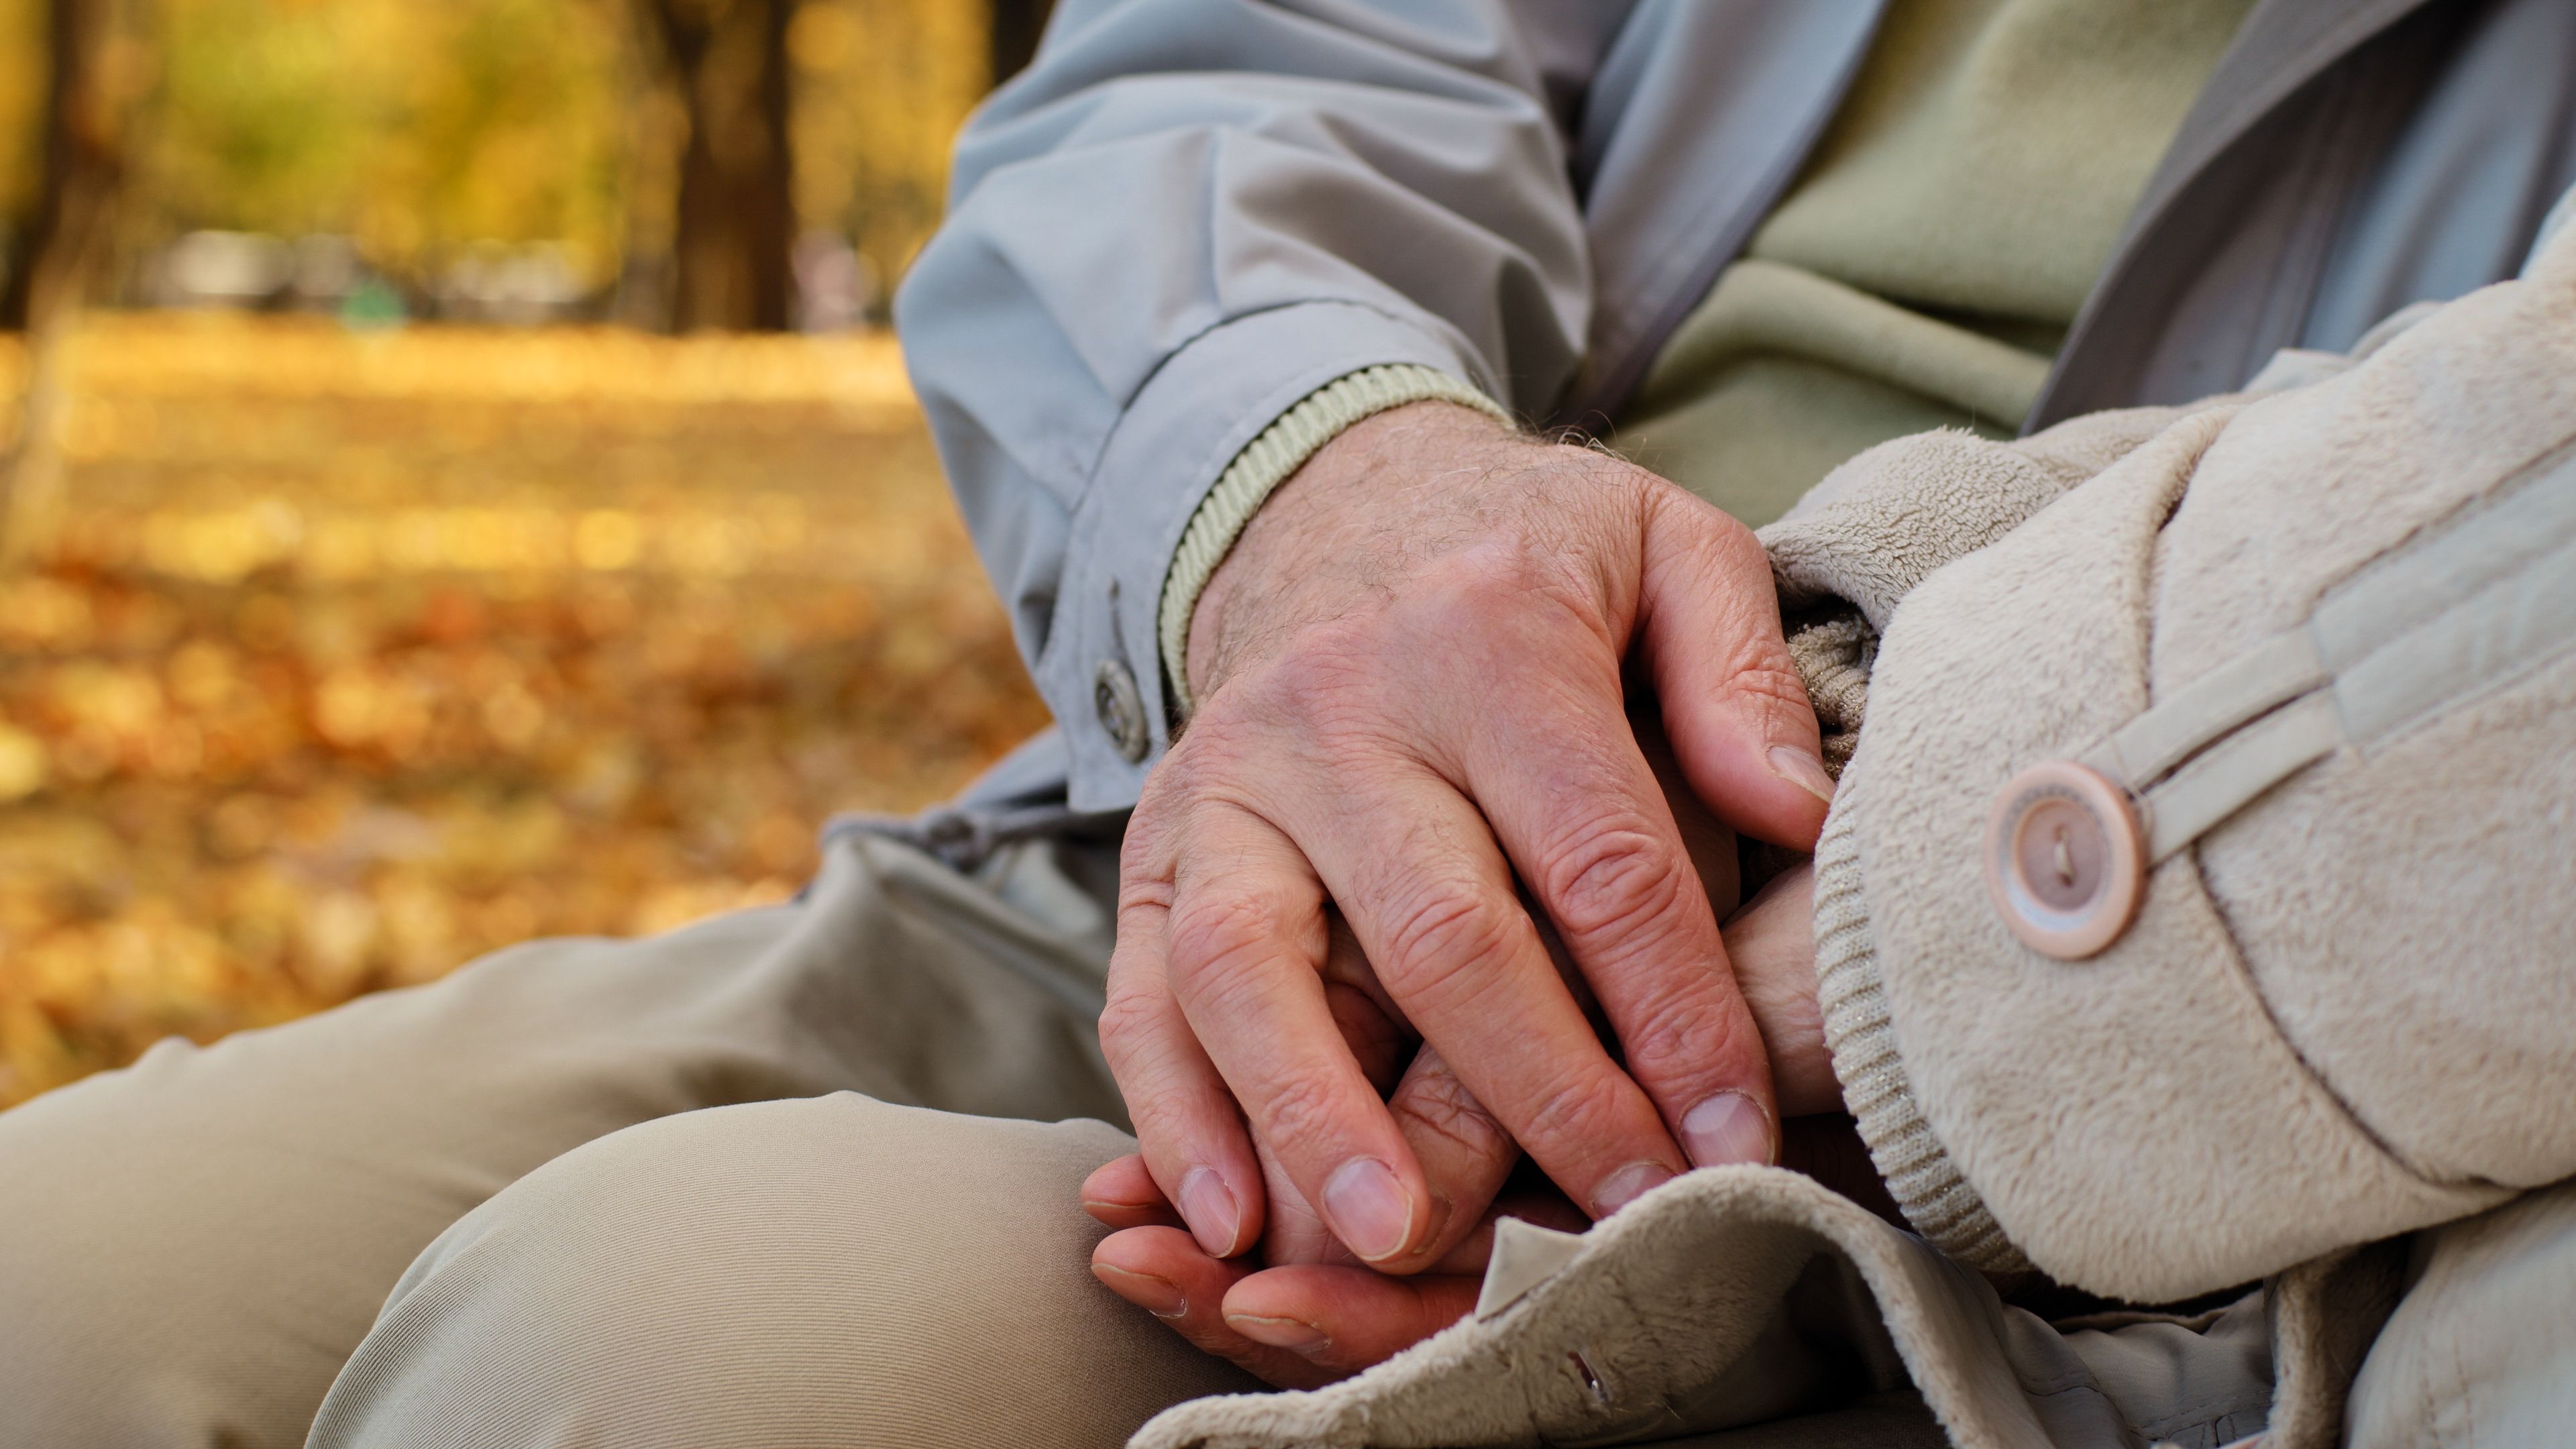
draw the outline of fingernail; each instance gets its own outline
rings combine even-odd
[[[1228,1314],[1226,1322],[1245,1336],[1265,1345],[1287,1349],[1310,1356],[1328,1347],[1329,1339],[1320,1329],[1303,1321],[1289,1318]]]
[[[1240,1214],[1235,1198],[1217,1170],[1204,1166],[1191,1169],[1183,1178],[1180,1191],[1180,1210],[1202,1248],[1216,1258],[1230,1257],[1238,1248],[1240,1233]]]
[[[1805,790],[1829,804],[1834,800],[1837,783],[1826,770],[1820,757],[1806,750],[1783,746],[1771,748],[1767,755],[1769,766],[1775,775]]]
[[[1686,1112],[1681,1121],[1682,1142],[1695,1164],[1702,1167],[1746,1163],[1770,1164],[1775,1156],[1769,1123],[1760,1108],[1741,1092],[1724,1091],[1705,1099]]]
[[[1166,1279],[1095,1262],[1091,1269],[1098,1280],[1125,1299],[1139,1305],[1158,1318],[1178,1319],[1187,1313],[1186,1299],[1181,1290]]]
[[[1676,1174],[1663,1164],[1651,1161],[1639,1161],[1621,1168],[1605,1179],[1592,1198],[1591,1216],[1596,1219],[1605,1218],[1630,1202],[1674,1178]]]
[[[1328,1179],[1323,1191],[1323,1207],[1331,1228],[1344,1244],[1364,1260],[1374,1262],[1392,1256],[1401,1249],[1410,1231],[1413,1203],[1410,1195],[1389,1167],[1375,1159],[1359,1158],[1347,1162]]]

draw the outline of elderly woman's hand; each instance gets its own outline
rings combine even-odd
[[[1256,1254],[1224,1260],[1208,1255],[1164,1202],[1139,1157],[1130,1155],[1098,1169],[1083,1187],[1084,1208],[1115,1231],[1093,1252],[1092,1271],[1103,1284],[1162,1319],[1191,1343],[1283,1388],[1315,1387],[1376,1363],[1461,1318],[1473,1307],[1492,1245],[1494,1219],[1507,1215],[1570,1232],[1588,1226],[1585,1217],[1542,1179],[1506,1191],[1469,1234],[1426,1272],[1398,1276],[1373,1271],[1327,1235],[1288,1232],[1289,1243],[1266,1242]],[[1274,1220],[1315,1219],[1282,1176],[1272,1173]]]
[[[1427,1271],[1399,1277],[1370,1270],[1338,1242],[1263,1152],[1272,1220],[1257,1257],[1213,1258],[1182,1226],[1138,1156],[1121,1158],[1095,1172],[1082,1190],[1086,1210],[1115,1231],[1093,1253],[1094,1275],[1120,1295],[1163,1318],[1192,1343],[1282,1387],[1312,1387],[1374,1364],[1462,1317],[1475,1303],[1498,1217],[1511,1216],[1570,1231],[1588,1225],[1584,1214],[1535,1174],[1510,1172],[1517,1153],[1427,1047],[1406,1071],[1409,1097],[1459,1102],[1477,1124],[1460,1149],[1481,1157],[1476,1173],[1507,1183],[1472,1232]],[[1773,880],[1723,927],[1737,985],[1761,1032],[1784,1115],[1782,1161],[1883,1212],[1890,1211],[1886,1196],[1846,1119],[1823,1035],[1813,969],[1810,868],[1803,865]],[[1365,994],[1364,963],[1333,973],[1338,983]],[[1383,1056],[1383,1041],[1360,1032],[1353,1047],[1362,1058]]]

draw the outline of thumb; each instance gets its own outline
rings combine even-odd
[[[1741,832],[1793,849],[1812,850],[1836,786],[1823,765],[1819,730],[1809,698],[1785,643],[1770,566],[1760,543],[1741,522],[1669,483],[1648,493],[1643,519],[1638,635],[1643,663],[1659,697],[1666,727],[1686,780],[1719,819]]]

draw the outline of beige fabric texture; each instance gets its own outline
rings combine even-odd
[[[317,1443],[425,1445],[1108,1445],[1174,1398],[1253,1385],[1095,1285],[1082,1268],[1098,1231],[1074,1203],[1080,1174],[1127,1147],[1109,1126],[992,1120],[1120,1115],[1093,1031],[1109,944],[1115,840],[1035,839],[1004,848],[970,876],[897,843],[854,835],[836,842],[802,903],[727,916],[650,941],[545,941],[501,953],[442,981],[199,1049],[180,1042],[0,1116],[0,1445],[13,1449],[279,1449],[301,1443],[343,1362],[357,1355]],[[833,1092],[980,1115],[932,1115]]]
[[[1098,1230],[1076,1207],[1081,1179],[1134,1141],[1096,1120],[1045,1124],[896,1107],[849,1094],[682,1113],[607,1136],[552,1161],[456,1224],[411,1266],[319,1411],[311,1449],[472,1449],[492,1445],[852,1446],[1114,1445],[1157,1406],[1247,1382],[1108,1295],[1086,1268]]]
[[[2242,1282],[2336,1248],[2462,1216],[2576,1171],[2576,1128],[2551,1107],[2576,1081],[2562,949],[2575,922],[2562,871],[2567,802],[2576,796],[2576,661],[2561,655],[2370,750],[2346,749],[2281,785],[2153,874],[2139,923],[2102,957],[2070,966],[2019,948],[1986,902],[1978,851],[1989,796],[2021,766],[2081,753],[2115,726],[2304,616],[2321,593],[2576,435],[2576,246],[2562,240],[2530,279],[2477,292],[2417,325],[2358,366],[2306,389],[2187,416],[1990,547],[1940,570],[1905,596],[1880,645],[1866,703],[1870,717],[1835,812],[1853,825],[1875,970],[1904,1071],[1929,1126],[2012,1244],[2057,1278],[2105,1293],[2154,1301]]]
[[[1773,520],[1829,470],[1875,442],[1938,428],[1965,426],[2008,438],[2032,408],[2064,331],[2086,299],[2147,180],[2252,3],[2248,0],[1895,0],[1848,95],[1798,183],[1662,350],[1612,440],[1619,449],[1755,525]]]
[[[1866,713],[1868,678],[1881,632],[1906,594],[1938,568],[2000,539],[2058,496],[2097,474],[2193,409],[2145,408],[2087,415],[2017,442],[1998,444],[1961,430],[1943,430],[1877,445],[1828,476],[1782,519],[1758,531],[1771,560],[1791,649],[1822,725],[1827,765],[1838,774],[1856,746]]]
[[[2144,407],[2083,415],[2017,441],[1997,443],[1961,429],[1942,429],[1877,445],[1837,467],[1780,519],[1758,531],[1771,562],[1793,654],[1823,727],[1827,765],[1838,775],[1858,742],[1879,635],[1909,591],[1939,568],[1997,541],[2062,494],[2096,476],[2189,414],[2340,376],[2440,308],[2424,303],[2400,313],[2362,338],[2349,355],[2286,350],[2239,394],[2205,399],[2185,407]]]
[[[1856,869],[1857,843],[1849,814],[1829,819],[1814,856],[1813,918],[1818,1002],[1826,1040],[1846,1108],[1852,1114],[1875,1167],[1908,1221],[1947,1255],[1974,1268],[2005,1273],[2025,1272],[2031,1265],[2002,1230],[1927,1120],[1915,1096],[1876,967],[1867,904]]]
[[[2422,1445],[2553,1445],[2567,1442],[2576,1414],[2576,1312],[2576,1187],[2563,1186],[2523,1197],[2496,1211],[2419,1235],[2406,1274],[2411,1286],[2380,1334],[2351,1389],[2349,1449],[2409,1449]]]
[[[1741,1442],[1804,1444],[1801,1426],[1853,1404],[1886,1406],[1910,1382],[1950,1443],[1973,1449],[2140,1449],[2136,1415],[2176,1442],[2224,1443],[2261,1426],[2271,1378],[2261,1297],[2195,1323],[2150,1318],[2068,1335],[1999,1300],[1984,1279],[1810,1180],[1778,1169],[1735,1167],[1691,1172],[1594,1227],[1569,1265],[1494,1317],[1463,1322],[1358,1377],[1318,1391],[1206,1399],[1177,1406],[1154,1419],[1131,1441],[1135,1449],[1404,1449],[1631,1443],[1734,1446],[1726,1431],[1768,1422],[1771,1432]]]

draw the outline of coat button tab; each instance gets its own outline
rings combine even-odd
[[[1099,721],[1122,758],[1131,763],[1143,761],[1151,741],[1142,697],[1133,674],[1125,664],[1115,659],[1103,659],[1095,670],[1095,711]]]
[[[2087,766],[2063,760],[2035,764],[2017,775],[1994,797],[1984,841],[1984,876],[1995,910],[2017,939],[2045,956],[2070,961],[2093,957],[2117,941],[2126,932],[2142,900],[2146,871],[2144,839],[2135,810],[2123,789]]]

